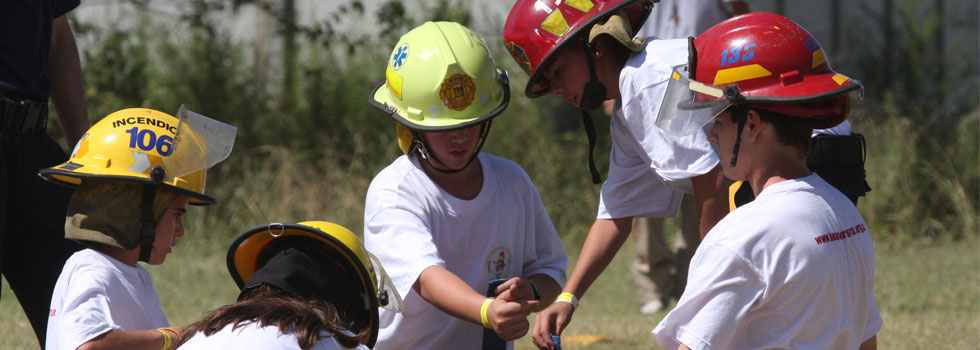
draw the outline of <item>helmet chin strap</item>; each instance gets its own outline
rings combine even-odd
[[[588,67],[589,67],[590,79],[583,88],[579,108],[584,109],[594,109],[599,108],[606,99],[607,91],[606,87],[598,80],[594,60],[592,56],[595,50],[587,40],[583,41]]]
[[[155,240],[155,227],[153,211],[153,203],[155,199],[156,186],[144,183],[143,187],[140,206],[141,208],[141,225],[140,248],[139,261],[149,262]],[[164,176],[164,172],[163,168],[156,166],[151,169],[150,174],[150,180],[156,183],[161,183]]]
[[[732,114],[738,121],[738,126],[736,138],[733,148],[729,166],[733,168],[736,166],[737,160],[737,156],[740,148],[740,144],[742,132],[747,119],[748,108],[743,106],[737,106],[733,108]]]
[[[596,133],[593,123],[587,110],[600,107],[606,98],[607,91],[605,86],[598,80],[594,60],[592,56],[594,49],[587,40],[583,40],[584,46],[585,54],[590,74],[590,79],[585,85],[581,94],[579,106],[582,112],[583,124],[589,140],[589,168],[593,184],[599,184],[602,180],[594,161],[594,149],[596,142]]]
[[[414,130],[412,131],[413,135],[413,142],[419,151],[421,157],[425,160],[429,167],[441,173],[448,174],[454,174],[466,169],[477,157],[489,133],[491,123],[490,119],[481,125],[480,133],[480,138],[471,156],[465,165],[458,169],[446,169],[438,167],[431,161],[434,160],[440,164],[445,165],[442,161],[437,158],[434,154],[429,152],[427,145],[421,134]]]

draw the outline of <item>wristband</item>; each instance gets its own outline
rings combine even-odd
[[[493,329],[493,328],[488,319],[487,311],[491,303],[494,299],[489,298],[485,299],[481,306],[480,314],[482,323],[483,326],[488,329]]]
[[[162,327],[158,329],[168,331],[174,334],[175,338],[176,339],[172,341],[175,346],[180,344],[182,337],[181,333],[174,329],[169,327]]]
[[[162,346],[161,350],[169,350],[172,343],[171,335],[166,331],[161,328],[155,330],[159,331],[162,335],[164,340],[163,348]]]
[[[575,310],[578,306],[578,298],[573,294],[568,292],[564,292],[559,295],[555,301],[556,302],[563,302],[571,304]]]
[[[533,280],[528,279],[527,281],[528,281],[532,289],[533,293],[533,299],[536,300],[540,300],[541,298],[538,289],[536,285]]]

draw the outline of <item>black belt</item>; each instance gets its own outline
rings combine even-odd
[[[48,105],[47,101],[20,100],[14,100],[0,96],[0,130],[24,134],[31,134],[43,132],[45,130],[48,116]]]

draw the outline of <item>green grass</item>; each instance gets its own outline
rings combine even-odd
[[[976,349],[980,343],[980,243],[975,235],[956,243],[943,241],[928,245],[901,246],[880,244],[876,247],[877,255],[876,295],[885,324],[878,336],[879,349],[930,349],[940,345],[944,348]],[[629,264],[634,255],[632,242],[629,241],[583,299],[580,308],[563,337],[565,349],[592,349],[657,348],[648,333],[666,313],[649,316],[639,314],[634,287],[629,283]],[[206,311],[234,300],[236,289],[226,270],[224,244],[196,233],[183,239],[164,265],[148,267],[166,312],[172,324],[187,325]],[[12,293],[4,281],[3,297],[0,301],[0,349],[31,349],[37,347],[37,343]],[[606,340],[589,345],[576,345],[572,340],[575,335],[598,335]],[[517,349],[533,349],[530,338],[526,337],[517,342]],[[568,246],[569,251],[576,251],[579,246]]]

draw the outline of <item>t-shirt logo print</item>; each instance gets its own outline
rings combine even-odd
[[[486,269],[485,270],[489,279],[501,279],[510,277],[511,253],[507,247],[499,247],[492,250],[487,257],[485,265]]]

